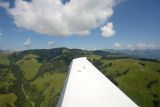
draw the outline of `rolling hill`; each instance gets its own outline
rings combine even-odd
[[[77,49],[57,48],[52,49],[46,49],[28,50],[20,52],[6,53],[0,52],[0,107],[55,107],[56,104],[59,98],[60,94],[68,69],[70,63],[73,58],[82,57],[86,57],[107,77],[116,85],[137,104],[142,107],[159,107],[160,105],[160,63],[158,60],[146,59],[140,59],[129,57],[123,54],[102,51],[100,50],[94,51],[90,51]]]

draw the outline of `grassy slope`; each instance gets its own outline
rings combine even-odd
[[[60,94],[60,91],[63,85],[64,80],[65,78],[65,74],[67,73],[60,73],[62,72],[57,73],[55,73],[59,71],[56,70],[58,69],[54,69],[57,71],[55,72],[54,71],[44,71],[46,72],[39,75],[38,72],[39,69],[41,65],[44,66],[41,64],[39,63],[35,56],[31,55],[29,55],[29,59],[28,56],[26,56],[21,60],[17,61],[17,63],[20,68],[21,69],[26,80],[30,80],[31,79],[38,74],[39,76],[35,79],[32,82],[31,80],[30,86],[35,88],[36,91],[32,91],[32,89],[25,89],[24,87],[25,95],[29,102],[33,103],[32,106],[34,105],[38,105],[36,103],[37,98],[35,101],[34,96],[35,98],[36,94],[40,94],[40,96],[38,96],[42,99],[39,105],[40,107],[55,106],[57,101]],[[55,61],[57,62],[53,62],[53,66],[54,64],[55,68],[59,68],[57,64],[60,62]],[[49,63],[46,65],[50,65]],[[62,63],[58,64],[61,65],[61,64]],[[43,69],[46,70],[48,69]]]
[[[37,89],[38,89],[39,92],[43,92],[42,93],[44,97],[44,99],[41,103],[40,107],[45,107],[49,105],[51,103],[53,103],[51,102],[48,102],[52,99],[53,102],[56,102],[57,102],[57,100],[59,96],[56,95],[59,95],[61,88],[62,88],[65,77],[65,73],[50,73],[48,72],[46,73],[41,77],[38,78],[31,83],[34,84],[35,84]],[[54,103],[55,106],[56,103]]]
[[[0,64],[3,64],[8,65],[9,63],[8,57],[9,55],[4,53],[0,53]]]
[[[18,61],[17,63],[22,71],[25,78],[25,79],[30,80],[31,79],[36,75],[41,64],[36,60],[37,56],[29,54],[30,55],[25,56],[22,60]]]
[[[141,61],[133,59],[128,59],[130,58],[125,59],[107,60],[101,60],[101,59],[100,57],[96,56],[95,59],[97,59],[98,58],[103,66],[103,67],[100,68],[103,73],[108,77],[112,77],[117,83],[119,88],[125,93],[134,101],[139,105],[142,107],[154,107],[153,102],[159,100],[160,102],[160,97],[158,96],[160,88],[160,73],[159,73],[155,70],[159,69],[160,65],[160,63],[151,62],[145,61]],[[158,81],[155,83],[151,84],[149,88],[147,87],[151,82],[152,81]],[[125,74],[122,73],[126,71],[127,69],[127,73]],[[89,59],[92,61],[93,59],[93,57]],[[143,63],[144,64],[143,66],[139,63]],[[113,64],[109,66],[109,63]]]
[[[16,95],[13,93],[11,93],[5,94],[6,91],[8,90],[9,86],[13,84],[13,80],[14,80],[16,79],[14,75],[7,67],[3,67],[3,66],[7,66],[10,65],[9,62],[8,58],[8,54],[1,53],[0,56],[0,65],[1,65],[0,69],[0,107],[10,107],[8,106],[13,107],[15,107],[15,104],[14,104],[17,99]],[[1,93],[5,93],[3,94],[1,94]]]
[[[8,94],[0,94],[0,107],[15,107],[15,104],[14,104],[17,99],[16,95],[12,93]]]

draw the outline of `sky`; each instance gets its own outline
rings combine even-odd
[[[46,49],[60,47],[74,48],[87,49],[149,49],[160,49],[160,0],[62,0],[64,1],[56,0],[0,0],[0,50],[12,50],[17,51],[29,49]]]

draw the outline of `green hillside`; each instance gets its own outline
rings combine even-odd
[[[70,63],[73,58],[85,56],[105,75],[127,95],[135,102],[142,107],[159,107],[160,105],[160,62],[156,60],[144,59],[137,59],[128,57],[118,54],[108,52],[98,51],[88,51],[76,49],[58,48],[53,49],[49,49],[31,50],[9,54],[5,53],[0,53],[0,107],[55,107],[56,104],[59,98],[60,94],[68,69]]]

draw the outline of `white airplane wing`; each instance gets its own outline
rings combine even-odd
[[[107,78],[94,66],[84,57],[81,58],[79,58],[73,59],[73,60],[70,66],[70,69],[68,73],[67,78],[64,84],[64,87],[61,94],[57,107],[139,107],[128,97],[118,88]]]

